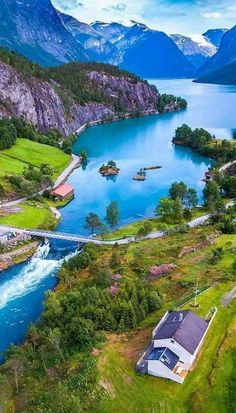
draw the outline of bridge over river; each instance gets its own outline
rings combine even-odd
[[[78,243],[92,243],[98,245],[112,245],[116,244],[123,245],[129,244],[136,241],[136,238],[133,236],[125,238],[119,239],[106,240],[93,237],[78,235],[80,234],[62,233],[54,231],[50,231],[35,229],[32,230],[4,225],[0,225],[0,233],[8,231],[20,234],[26,234],[32,236],[49,239],[56,239],[75,242]],[[209,219],[211,215],[207,214],[199,217],[189,222],[188,223],[189,228],[193,228],[202,225]],[[142,238],[142,240],[147,239],[154,239],[162,237],[166,234],[164,231],[155,231]],[[227,209],[235,205],[235,201],[231,201],[225,205]]]
[[[0,225],[0,232],[4,232],[8,231],[20,234],[26,234],[32,236],[49,239],[56,239],[75,242],[78,243],[92,243],[98,245],[115,245],[113,244],[125,245],[136,241],[136,238],[133,236],[125,238],[120,239],[106,240],[93,237],[79,235],[79,234],[64,233],[53,231],[34,229],[33,230],[15,227],[4,225]],[[208,214],[195,219],[189,222],[188,225],[191,228],[202,225],[209,219],[210,215]],[[159,238],[165,235],[165,232],[161,231],[154,231],[141,239],[154,239]],[[226,207],[234,205],[234,202],[230,202],[232,203],[227,204]]]

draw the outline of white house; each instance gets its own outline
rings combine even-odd
[[[193,312],[187,310],[179,311],[167,312],[153,331],[152,336],[152,341],[139,360],[137,364],[137,371],[156,376],[170,379],[182,384],[189,370],[193,367],[193,366],[204,340],[206,334],[213,318],[209,321],[206,321]]]

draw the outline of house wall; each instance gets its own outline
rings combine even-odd
[[[156,333],[156,332],[163,323],[165,320],[169,312],[167,311],[159,322],[155,328],[152,333],[152,337],[154,338],[154,337]]]
[[[154,340],[154,347],[166,347],[168,348],[176,354],[179,358],[182,363],[183,361],[183,368],[188,370],[190,367],[194,359],[192,355],[185,349],[175,341],[171,343],[171,339],[160,339],[158,340]]]
[[[148,363],[148,374],[158,377],[166,378],[177,382],[179,383],[183,383],[183,378],[174,373],[167,367],[161,362],[158,360],[149,360]]]

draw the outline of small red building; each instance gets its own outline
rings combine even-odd
[[[54,198],[56,198],[62,200],[69,199],[73,197],[74,195],[74,188],[70,185],[66,183],[64,184],[62,184],[55,188],[50,192],[50,195]]]

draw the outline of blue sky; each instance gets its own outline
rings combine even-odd
[[[222,27],[230,28],[236,24],[236,2],[233,6],[234,1],[224,0],[52,0],[53,4],[62,11],[72,15],[81,21],[88,22],[99,20],[107,22],[114,21],[126,21],[131,19],[140,21],[145,23],[152,28],[170,33],[179,33],[189,35],[202,33],[208,29]]]

